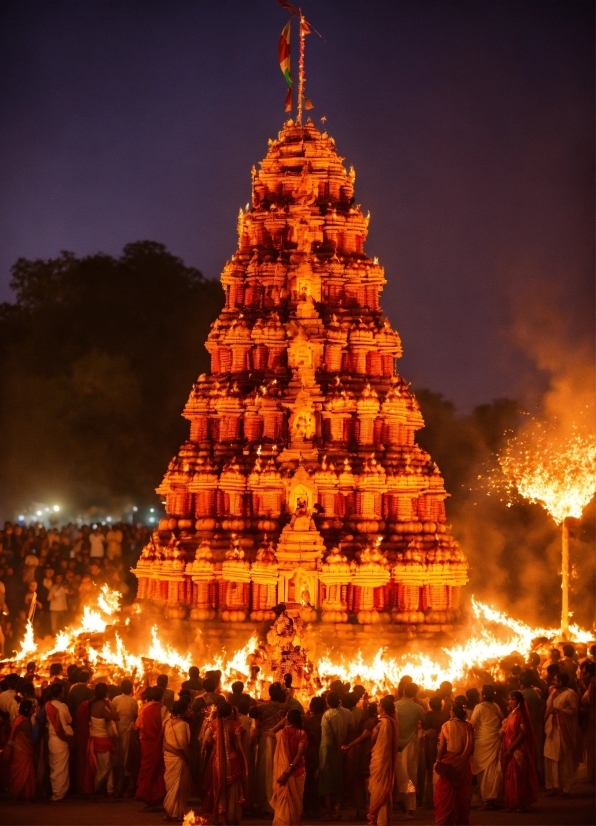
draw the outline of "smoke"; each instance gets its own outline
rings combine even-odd
[[[468,592],[532,624],[557,626],[560,620],[561,531],[541,505],[519,501],[511,505],[504,493],[487,496],[486,473],[506,444],[503,436],[492,440],[478,407],[471,417],[458,417],[458,430],[465,428],[473,456],[470,466],[467,491],[453,491],[452,507],[448,510],[455,534],[470,560],[470,581]],[[543,273],[524,267],[508,273],[505,281],[511,285],[508,296],[509,313],[502,340],[515,348],[516,355],[508,367],[518,375],[517,397],[525,413],[509,425],[515,434],[530,435],[538,420],[555,441],[565,441],[574,433],[593,438],[596,430],[594,421],[595,377],[593,302],[588,296],[583,303],[566,294],[562,279],[555,283]],[[585,509],[581,520],[569,519],[571,565],[570,604],[575,620],[584,627],[593,625],[595,616],[594,525],[595,506],[593,500]],[[493,412],[497,402],[484,408]],[[503,423],[496,416],[493,421],[497,426]],[[442,463],[451,461],[448,454]]]

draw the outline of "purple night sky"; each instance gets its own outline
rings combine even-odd
[[[315,106],[311,114],[318,126],[322,115],[339,151],[357,170],[356,198],[372,215],[367,253],[378,256],[389,278],[382,305],[402,336],[405,353],[400,371],[411,383],[443,392],[463,409],[502,395],[514,395],[538,376],[528,355],[517,349],[511,335],[537,295],[553,297],[568,341],[592,340],[594,320],[594,6],[587,2],[475,2],[400,0],[305,0],[304,11],[323,37],[312,34],[307,40],[307,91]],[[10,299],[9,268],[18,257],[52,257],[65,248],[81,255],[102,251],[117,254],[126,242],[154,239],[213,279],[234,249],[237,212],[250,198],[250,168],[266,154],[268,137],[275,136],[283,121],[284,82],[277,63],[277,41],[288,16],[273,0],[214,2],[182,0],[128,2],[4,0],[0,13],[0,299]]]

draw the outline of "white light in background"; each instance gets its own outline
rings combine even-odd
[[[133,509],[132,507],[133,512],[137,512],[138,511],[138,507],[137,506],[133,506]]]
[[[56,513],[60,511],[60,506],[58,505],[54,505],[53,508],[54,512],[56,512]]]
[[[154,523],[155,521],[154,517],[150,517],[149,520],[150,523]]]
[[[41,516],[42,515],[42,511],[38,510],[36,513],[37,516]]]
[[[154,508],[150,508],[150,512],[153,513],[154,513],[155,508],[154,510]]]

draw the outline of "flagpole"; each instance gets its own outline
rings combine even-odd
[[[305,69],[304,65],[305,49],[305,19],[300,9],[299,11],[300,15],[299,22],[299,72],[298,93],[297,116],[297,123],[302,124],[302,115],[304,91],[305,79]]]

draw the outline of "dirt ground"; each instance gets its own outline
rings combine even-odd
[[[89,801],[72,798],[58,804],[44,802],[27,805],[14,805],[5,798],[0,800],[0,825],[5,826],[102,826],[107,823],[111,826],[157,826],[163,825],[163,813],[143,813],[141,804],[129,799],[114,801],[103,799]],[[571,800],[548,798],[542,794],[530,812],[522,815],[499,812],[471,811],[471,826],[564,826],[593,826],[596,822],[594,785],[579,783]],[[419,826],[433,826],[434,820],[431,810],[417,809],[415,823]],[[256,826],[271,822],[247,817],[242,826]],[[354,823],[349,810],[343,813],[342,822],[345,826]],[[394,823],[400,823],[400,814],[395,812]],[[304,820],[302,825],[306,826],[313,821]],[[194,805],[191,799],[189,809]]]

